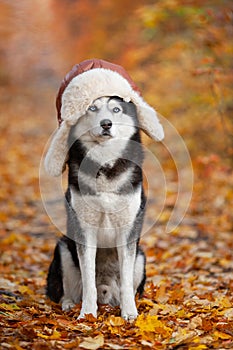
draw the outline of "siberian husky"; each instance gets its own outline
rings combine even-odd
[[[85,318],[86,313],[97,316],[97,303],[109,304],[113,306],[120,305],[122,318],[128,320],[137,318],[137,310],[135,302],[135,293],[143,294],[145,280],[145,256],[139,245],[139,241],[142,227],[146,201],[142,184],[142,170],[143,154],[139,130],[139,124],[135,105],[131,102],[126,102],[117,97],[102,97],[95,100],[85,113],[70,130],[69,139],[69,156],[67,162],[69,168],[68,179],[68,189],[66,193],[67,225],[67,236],[60,239],[57,244],[47,278],[47,294],[54,302],[61,302],[63,310],[68,310],[81,301],[82,306],[79,318]]]

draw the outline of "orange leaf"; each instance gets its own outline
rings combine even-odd
[[[109,322],[111,326],[116,326],[118,327],[124,325],[125,323],[124,319],[120,317],[116,317],[112,315],[109,318]]]
[[[170,297],[169,300],[170,303],[173,303],[182,301],[184,297],[184,293],[185,294],[183,289],[179,288],[176,289],[172,292]]]
[[[162,304],[167,302],[169,297],[168,296],[166,293],[166,284],[164,283],[162,283],[158,288],[156,292],[156,294],[155,298],[157,302]]]

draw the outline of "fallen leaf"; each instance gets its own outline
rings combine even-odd
[[[218,341],[218,339],[227,340],[232,339],[232,335],[227,334],[223,332],[217,330],[214,332],[214,336]]]
[[[155,335],[161,336],[165,338],[169,337],[172,333],[172,329],[166,326],[162,321],[158,319],[158,316],[153,316],[141,314],[137,319],[134,326],[138,327],[137,334],[142,336],[142,339],[147,340],[149,341],[154,340]]]
[[[190,345],[189,350],[201,350],[208,349],[208,347],[204,344],[198,344],[200,345],[191,346]]]
[[[85,319],[87,322],[94,323],[97,321],[97,318],[92,315],[94,314],[89,313],[91,314],[85,314]]]
[[[9,304],[3,303],[1,304],[0,305],[0,310],[16,311],[21,309],[20,308],[17,304]]]
[[[31,295],[34,294],[33,290],[31,289],[27,286],[19,286],[18,289],[20,293],[25,294]]]
[[[124,319],[121,317],[116,317],[112,315],[111,315],[108,320],[111,326],[118,327],[124,325],[125,323]]]
[[[168,296],[166,292],[167,285],[166,287],[166,283],[161,283],[156,292],[155,298],[157,302],[162,304],[167,302],[169,298],[169,294]]]
[[[60,339],[62,336],[61,332],[59,332],[56,330],[52,330],[52,334],[51,335],[47,335],[42,333],[39,331],[35,329],[35,331],[38,337],[39,335],[39,337],[44,339],[53,340]]]
[[[188,341],[190,341],[196,336],[196,332],[194,331],[189,331],[180,327],[178,327],[178,330],[172,333],[172,337],[170,341],[171,344],[176,345],[176,346]]]
[[[180,287],[176,288],[173,292],[172,290],[169,300],[169,302],[173,304],[174,303],[179,303],[183,300],[184,296],[184,290],[181,288]]]
[[[104,336],[101,334],[100,334],[95,337],[94,338],[90,337],[85,338],[78,346],[86,349],[94,350],[98,349],[104,345]]]
[[[120,345],[119,345],[112,343],[106,343],[107,346],[111,349],[118,350],[122,350],[122,346]]]

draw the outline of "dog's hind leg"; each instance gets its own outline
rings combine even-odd
[[[146,273],[145,269],[146,259],[145,255],[142,249],[141,249],[139,245],[137,248],[137,252],[135,261],[134,272],[134,288],[135,294],[138,293],[139,295],[139,297],[141,297],[144,291],[144,287],[146,280]]]

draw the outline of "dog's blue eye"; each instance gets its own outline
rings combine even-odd
[[[116,107],[114,107],[113,110],[114,113],[116,113],[120,112],[120,108]]]
[[[93,112],[97,110],[97,107],[94,105],[92,105],[87,109]]]

